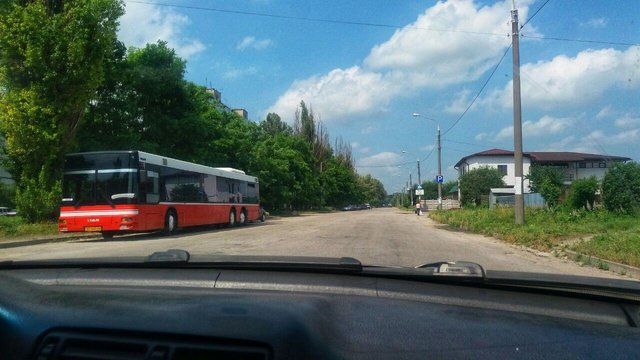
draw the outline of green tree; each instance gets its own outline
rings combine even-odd
[[[386,200],[387,194],[382,183],[377,179],[374,178],[370,175],[367,175],[358,177],[359,189],[361,202],[369,203],[374,206],[378,206]]]
[[[213,98],[205,88],[184,80],[186,63],[163,41],[138,49],[130,49],[128,53],[119,45],[107,65],[107,79],[98,92],[98,98],[90,105],[86,121],[80,132],[78,147],[80,151],[138,149],[185,160],[203,163],[211,160],[209,153],[210,140],[216,138],[216,125],[224,121],[223,116],[216,111],[213,105]],[[221,133],[222,126],[217,126]]]
[[[280,134],[257,143],[252,157],[251,174],[257,176],[260,181],[261,204],[270,209],[295,208],[303,208],[307,206],[312,193],[317,189],[317,181],[313,176],[312,170],[309,164],[312,160],[311,147],[302,138]]]
[[[278,134],[282,134],[289,135],[293,133],[292,129],[287,123],[283,122],[278,114],[274,113],[269,113],[264,120],[260,124],[261,131],[265,134],[270,136],[274,136]]]
[[[531,165],[530,170],[530,174],[525,178],[529,179],[532,192],[540,193],[549,207],[557,206],[562,190],[564,177],[561,171],[557,168],[550,166]]]
[[[9,169],[18,183],[16,199],[19,210],[29,221],[53,217],[56,212],[56,203],[49,199],[59,199],[59,186],[63,157],[72,144],[88,104],[103,80],[105,59],[111,56],[116,40],[117,20],[123,13],[122,3],[118,0],[52,1],[14,1],[3,7],[0,13],[0,86],[3,92],[0,98],[0,130],[6,141],[6,150],[10,160]]]
[[[592,210],[594,207],[596,197],[596,193],[599,188],[599,184],[597,178],[593,176],[588,178],[575,180],[571,185],[569,192],[568,201],[572,208],[577,209],[583,209]]]
[[[471,170],[465,173],[460,179],[461,201],[463,206],[469,205],[476,206],[480,206],[483,202],[482,200],[483,196],[488,196],[491,188],[495,188],[504,187],[503,174],[497,168],[484,167]]]
[[[603,200],[605,208],[611,211],[631,213],[640,210],[640,164],[633,162],[627,163],[615,163],[606,174],[602,184]]]
[[[327,205],[337,207],[342,207],[350,203],[357,202],[360,195],[358,185],[358,177],[350,167],[338,158],[333,157],[328,160],[324,167],[324,171],[320,174],[320,182],[322,185],[322,195],[324,203],[323,205]]]

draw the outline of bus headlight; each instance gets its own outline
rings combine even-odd
[[[123,217],[122,219],[121,217],[121,222],[124,223],[130,223],[134,222],[134,218],[128,217]]]

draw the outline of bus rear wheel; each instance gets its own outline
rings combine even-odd
[[[247,216],[245,208],[244,210],[243,208],[240,214],[239,221],[239,225],[243,226],[247,224]]]
[[[232,227],[236,225],[236,214],[234,210],[232,209],[230,212],[229,217],[228,227]]]
[[[178,219],[176,214],[174,210],[168,210],[165,217],[165,222],[164,231],[163,229],[164,234],[169,235],[175,233],[178,223]]]

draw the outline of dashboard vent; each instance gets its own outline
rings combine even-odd
[[[49,334],[40,342],[35,351],[33,359],[38,360],[133,360],[191,360],[210,359],[233,360],[243,359],[254,360],[266,360],[271,358],[270,349],[266,346],[236,342],[223,342],[219,340],[193,339],[185,339],[181,337],[175,341],[170,335],[112,334],[57,331]]]

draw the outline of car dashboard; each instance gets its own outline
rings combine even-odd
[[[313,273],[294,271],[165,268],[149,269],[65,267],[61,268],[0,270],[0,359],[342,359],[445,358],[450,359],[495,358],[640,358],[639,304],[632,301],[606,301],[601,299],[524,290],[518,291],[456,283],[413,281],[355,274]]]

